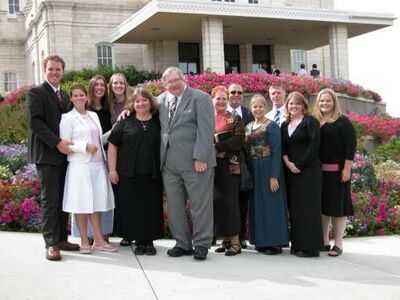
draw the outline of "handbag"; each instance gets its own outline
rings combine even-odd
[[[253,177],[247,166],[245,158],[243,152],[241,155],[240,172],[241,172],[240,191],[246,192],[251,191],[254,187]]]

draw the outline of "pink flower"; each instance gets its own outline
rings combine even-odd
[[[377,235],[381,236],[386,234],[385,229],[383,228],[379,228],[376,233],[377,233]]]

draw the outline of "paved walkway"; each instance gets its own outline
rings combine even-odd
[[[97,253],[85,256],[75,252],[63,252],[63,260],[59,262],[49,262],[44,257],[45,252],[42,238],[39,234],[0,232],[0,299],[4,300],[83,299],[87,300],[116,299],[219,299],[319,299],[373,299],[400,300],[400,236],[346,239],[344,254],[337,258],[330,258],[324,254],[318,258],[298,258],[289,254],[289,250],[285,249],[282,255],[272,256],[256,253],[252,247],[236,257],[226,257],[211,251],[206,262],[196,261],[191,257],[169,258],[165,252],[175,243],[171,240],[162,240],[155,242],[158,253],[155,257],[144,256],[136,257],[130,247],[122,248],[116,253]],[[112,238],[112,243],[118,243],[119,239]]]

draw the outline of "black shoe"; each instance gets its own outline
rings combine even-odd
[[[127,239],[122,239],[120,242],[120,246],[122,246],[126,247],[131,245],[132,243],[133,242]]]
[[[296,255],[296,254],[298,251],[292,248],[290,250],[290,254],[295,255]]]
[[[247,248],[247,244],[245,240],[241,240],[240,242],[240,246],[242,249],[246,249]]]
[[[137,255],[144,255],[146,252],[145,246],[143,245],[137,245],[134,251],[134,254]]]
[[[282,248],[278,246],[274,246],[270,247],[267,247],[267,248],[265,252],[266,255],[274,255],[281,254],[282,252]]]
[[[151,256],[157,255],[156,254],[157,252],[155,247],[152,245],[148,245],[146,246],[145,247],[145,254]]]
[[[206,247],[200,246],[196,246],[193,253],[194,259],[199,260],[205,260],[207,256],[208,252],[208,249]]]
[[[174,246],[171,250],[170,248],[167,252],[167,256],[168,255],[172,257],[178,257],[190,255],[194,254],[192,249],[187,250],[179,247],[178,246]]]
[[[319,251],[297,251],[295,255],[298,257],[319,257]]]
[[[255,249],[256,251],[261,253],[265,253],[267,249],[267,247],[255,247]]]

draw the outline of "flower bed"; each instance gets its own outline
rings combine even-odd
[[[349,222],[346,231],[346,236],[362,236],[392,234],[400,234],[400,162],[391,160],[384,161],[377,164],[373,157],[369,157],[358,153],[354,159],[352,179],[352,197],[355,210],[355,215],[349,218]],[[6,173],[9,175],[0,181],[0,230],[33,231],[38,231],[40,227],[40,187],[35,166],[26,162],[26,145],[2,145],[0,149],[1,166],[6,169],[11,164],[16,171]],[[166,223],[165,228],[165,234],[170,235]],[[166,208],[164,208],[164,218],[167,222]]]
[[[334,80],[327,78],[318,78],[293,76],[289,74],[282,74],[278,77],[270,74],[231,74],[221,75],[214,73],[206,73],[199,75],[187,75],[186,78],[187,83],[190,87],[200,89],[210,94],[212,88],[218,85],[223,85],[227,86],[232,83],[236,83],[241,84],[245,92],[255,92],[267,95],[270,84],[278,84],[283,86],[287,92],[298,91],[305,95],[317,94],[322,88],[331,88],[337,92],[355,97],[362,97],[379,102],[383,99],[375,92],[365,89],[361,86],[346,80]],[[155,95],[159,95],[165,90],[160,80],[148,82],[142,85]]]

